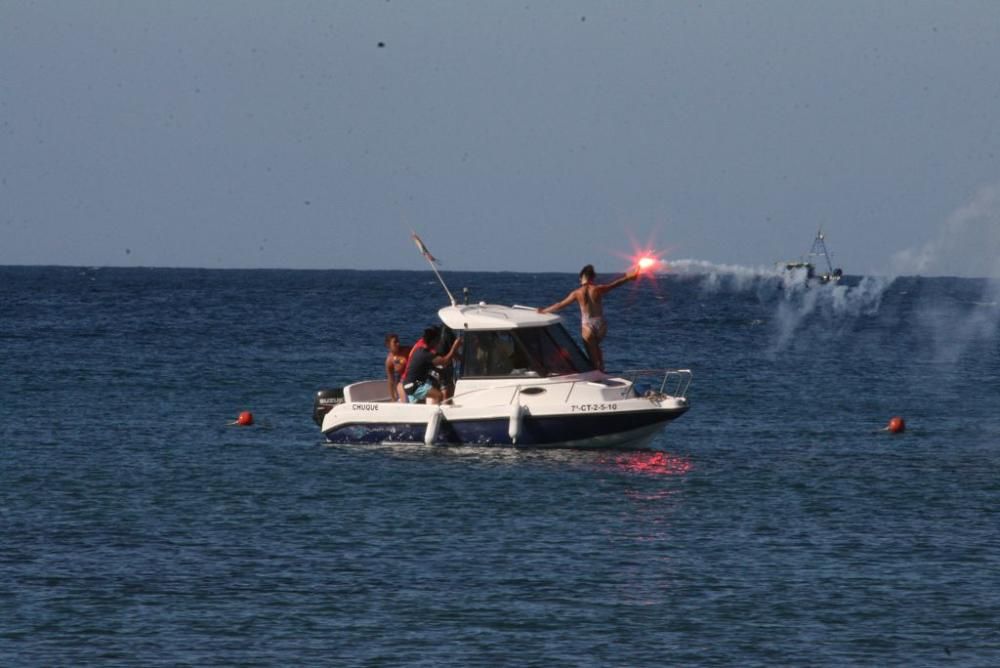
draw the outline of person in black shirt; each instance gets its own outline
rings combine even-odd
[[[441,355],[435,351],[440,338],[440,327],[431,327],[424,331],[423,339],[426,347],[416,348],[411,354],[403,381],[403,388],[407,396],[409,403],[425,402],[435,404],[439,403],[443,400],[444,396],[432,373],[435,366],[442,366],[450,364],[456,353],[461,342],[461,338],[456,338],[447,354]]]
[[[455,370],[453,362],[449,361],[448,363],[436,366],[431,375],[437,379],[437,387],[442,391],[442,400],[446,400],[451,397],[454,391],[455,379]],[[436,347],[437,355],[445,357],[456,339],[456,334],[450,327],[444,326],[441,331],[438,343]],[[460,353],[456,352],[456,356],[460,358]]]

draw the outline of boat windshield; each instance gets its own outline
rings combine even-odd
[[[578,373],[593,370],[592,364],[560,324],[555,324],[543,327],[519,328],[515,330],[485,331],[469,331],[464,334],[462,376],[467,378],[520,375],[544,377]]]

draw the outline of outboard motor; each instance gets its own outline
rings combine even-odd
[[[344,393],[343,388],[337,388],[317,391],[314,402],[313,418],[317,425],[321,427],[325,416],[334,406],[344,403]]]

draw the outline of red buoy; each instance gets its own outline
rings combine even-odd
[[[890,420],[888,424],[885,429],[891,433],[901,433],[905,431],[905,422],[902,417],[898,416],[893,416]]]
[[[249,426],[253,424],[253,414],[249,411],[242,411],[239,415],[235,423],[240,426]]]

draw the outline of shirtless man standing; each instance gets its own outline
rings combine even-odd
[[[553,313],[576,301],[580,304],[581,316],[581,335],[587,347],[591,360],[598,369],[604,372],[604,362],[600,344],[607,332],[607,325],[603,313],[602,298],[605,293],[629,281],[636,280],[639,274],[638,269],[630,271],[623,276],[607,284],[595,284],[595,271],[592,265],[587,264],[579,273],[580,287],[574,290],[563,300],[545,308],[538,308],[539,313]]]

